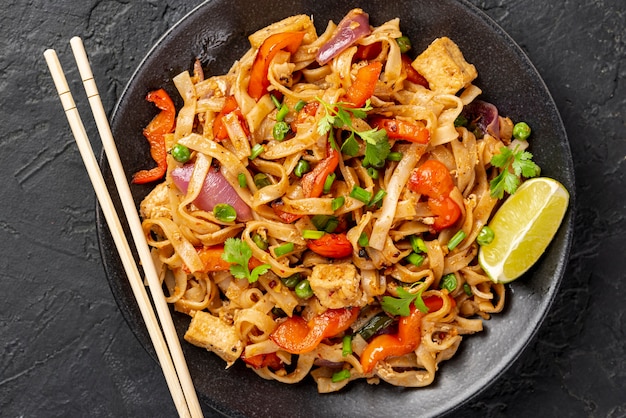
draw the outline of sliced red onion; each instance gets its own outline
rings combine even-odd
[[[487,133],[499,139],[499,125],[498,110],[493,104],[479,100],[475,100],[466,106],[465,107],[463,113],[471,125],[477,126],[484,134]]]
[[[331,60],[336,56],[354,44],[360,39],[370,34],[371,30],[369,23],[369,15],[360,9],[353,9],[342,19],[331,38],[319,49],[316,58],[317,62],[322,66]]]
[[[202,189],[193,203],[199,208],[206,211],[212,211],[215,205],[222,203],[230,204],[235,210],[237,214],[237,220],[244,222],[252,219],[252,215],[250,207],[241,199],[235,190],[220,172],[211,168],[208,172],[203,184]],[[175,168],[172,172],[172,178],[175,185],[181,192],[186,193],[191,176],[194,168],[194,164],[187,164],[183,166]]]

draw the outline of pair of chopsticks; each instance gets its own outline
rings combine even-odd
[[[124,268],[154,346],[176,409],[181,417],[202,417],[202,412],[170,313],[134,202],[99,94],[82,40],[77,36],[70,40],[71,46],[114,179],[131,232],[148,284],[159,319],[155,316],[151,303],[109,193],[56,53],[53,49],[45,50],[44,55],[70,126],[102,210],[120,256]]]

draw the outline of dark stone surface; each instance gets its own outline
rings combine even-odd
[[[0,167],[3,181],[0,192],[0,344],[4,351],[0,361],[0,416],[173,416],[175,411],[159,368],[138,343],[121,316],[104,276],[95,230],[95,198],[41,53],[50,46],[58,51],[74,92],[82,91],[67,41],[74,35],[82,36],[87,44],[105,108],[110,112],[134,69],[154,42],[200,1],[65,1],[21,0],[4,2],[0,15],[0,124],[6,132],[0,137]],[[548,2],[533,0],[473,1],[516,40],[534,63],[555,99],[568,133],[577,176],[576,231],[564,282],[547,320],[524,354],[494,385],[453,415],[474,417],[527,416],[534,414],[547,417],[578,416],[609,417],[626,416],[626,340],[624,320],[624,254],[626,194],[625,74],[626,6],[623,0]],[[86,108],[79,106],[91,138],[97,138]]]

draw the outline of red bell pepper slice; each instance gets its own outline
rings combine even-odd
[[[435,221],[432,226],[434,230],[439,231],[452,225],[457,221],[461,214],[461,210],[457,203],[449,197],[450,193],[454,189],[454,184],[451,176],[446,166],[442,163],[436,160],[428,160],[414,171],[409,179],[408,186],[410,190],[428,196],[428,206],[435,215]]]
[[[241,357],[245,363],[251,366],[256,369],[267,367],[273,370],[278,370],[283,368],[283,364],[281,359],[277,355],[274,351],[273,353],[261,354],[256,355],[251,357]]]
[[[449,197],[437,198],[428,198],[428,206],[435,216],[435,220],[432,226],[436,231],[440,231],[455,224],[462,212],[456,202]]]
[[[307,247],[314,252],[325,257],[338,259],[346,257],[352,254],[353,248],[345,233],[330,233],[322,236],[321,238],[307,241]]]
[[[323,313],[312,318],[308,323],[301,316],[294,316],[289,318],[280,324],[272,333],[270,337],[279,347],[288,352],[294,354],[301,354],[309,352],[315,349],[323,339],[335,336],[344,331],[357,319],[360,310],[356,306],[351,308],[329,309]]]
[[[341,157],[339,152],[332,147],[329,142],[327,146],[327,156],[321,161],[309,172],[303,175],[301,182],[302,189],[306,197],[317,197],[322,196],[324,184],[328,175],[334,172],[338,165]]]
[[[423,298],[423,302],[428,309],[428,312],[434,312],[439,310],[443,306],[443,302],[442,298],[436,295],[432,295]],[[449,295],[447,295],[453,308],[456,306],[456,300]]]
[[[283,210],[284,203],[281,201],[277,201],[273,203],[272,202],[271,206],[275,214],[279,217],[282,222],[289,224],[294,222],[302,217],[302,215],[290,213]]]
[[[365,374],[370,373],[378,362],[392,356],[401,356],[415,351],[421,342],[421,325],[422,313],[411,304],[410,316],[401,317],[399,321],[397,334],[384,334],[374,337],[361,354],[360,361]]]
[[[167,153],[165,143],[164,135],[173,132],[175,124],[176,114],[176,110],[173,102],[170,97],[164,89],[159,89],[148,93],[146,100],[155,104],[161,110],[151,121],[143,131],[143,133],[150,145],[150,153],[157,166],[151,169],[139,171],[133,175],[132,183],[141,184],[155,181],[161,179],[165,174],[167,167]]]
[[[216,246],[204,247],[196,247],[196,251],[204,267],[199,271],[206,273],[220,271],[225,271],[229,270],[232,264],[226,261],[221,257],[224,252],[224,245],[214,245]],[[251,257],[248,263],[248,267],[251,271],[256,267],[262,264],[257,258]],[[188,274],[190,271],[187,266],[183,266],[184,272],[185,270]]]
[[[252,66],[248,88],[248,94],[257,101],[265,94],[270,83],[267,76],[270,63],[277,53],[283,49],[293,54],[297,51],[302,42],[305,32],[291,32],[291,31],[276,34],[269,36],[263,43],[259,49]]]
[[[360,45],[357,47],[357,51],[354,55],[353,58],[357,60],[371,60],[375,58],[379,55],[382,50],[382,42],[377,42],[367,45]]]
[[[215,118],[213,125],[213,133],[214,137],[218,142],[228,138],[228,133],[223,120],[224,116],[232,112],[236,114],[246,135],[249,135],[249,131],[247,123],[243,115],[235,98],[235,96],[231,95],[226,98],[225,103],[222,109]]]
[[[411,173],[408,186],[410,190],[427,196],[433,198],[438,198],[448,196],[454,187],[454,183],[447,167],[439,161],[431,159],[427,161]]]
[[[429,88],[429,84],[425,77],[423,77],[412,65],[412,60],[408,55],[404,54],[402,56],[402,69],[406,74],[406,80],[410,81],[410,82],[424,86],[425,88]]]
[[[354,81],[347,90],[341,101],[348,103],[355,108],[361,108],[373,94],[382,69],[382,63],[377,61],[362,67],[358,70]]]
[[[370,125],[379,129],[384,129],[390,139],[406,140],[412,142],[423,144],[429,143],[430,135],[428,130],[422,122],[418,121],[412,121],[403,119],[393,118],[375,117],[370,120]]]

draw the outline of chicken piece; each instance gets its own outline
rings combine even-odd
[[[309,281],[311,287],[314,293],[319,300],[321,305],[327,308],[335,309],[347,306],[356,306],[361,298],[360,283],[360,278],[357,274],[356,266],[350,264],[320,264],[314,266]]]
[[[234,327],[227,324],[219,318],[207,312],[201,311],[196,311],[192,319],[188,329],[184,336],[185,340],[192,344],[206,349],[213,352],[227,362],[227,367],[230,367],[240,356],[243,350],[243,342],[238,338]]]
[[[169,191],[165,181],[155,187],[143,200],[140,205],[140,214],[143,219],[155,218],[162,217],[171,218],[171,212],[168,204],[169,200]]]
[[[443,94],[455,94],[461,89],[469,85],[477,76],[477,72],[474,66],[465,60],[461,51],[457,45],[450,39],[446,37],[442,37],[434,40],[425,51],[420,54],[413,62],[412,65],[420,74],[426,78],[432,91]]]

